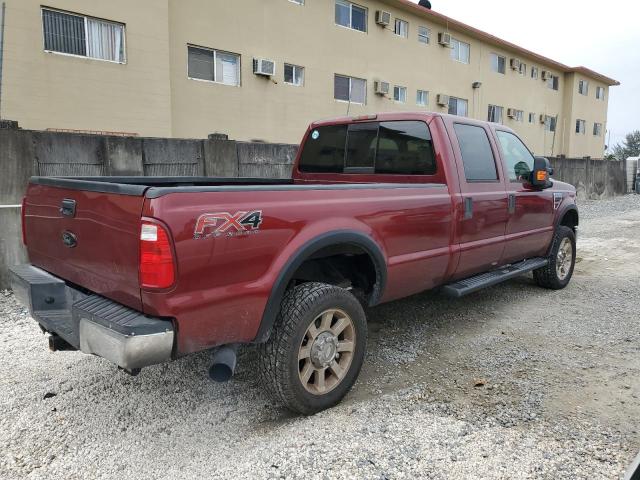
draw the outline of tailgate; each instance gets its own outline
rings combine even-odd
[[[30,183],[25,201],[25,227],[27,248],[31,263],[65,280],[138,310],[142,310],[138,274],[139,239],[141,216],[144,200],[144,192],[140,188],[136,194],[128,194],[61,188],[54,186]]]

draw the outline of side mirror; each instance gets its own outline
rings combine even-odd
[[[539,189],[544,189],[549,188],[553,185],[549,178],[553,174],[553,170],[548,159],[544,157],[534,157],[534,167],[529,182],[532,187]]]

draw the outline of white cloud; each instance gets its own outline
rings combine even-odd
[[[621,141],[626,133],[640,128],[640,3],[624,0],[610,0],[605,2],[570,0],[543,0],[524,2],[509,0],[432,0],[433,10],[506,40],[570,66],[582,65],[620,81],[622,85],[610,89],[608,128],[611,135],[611,145]]]

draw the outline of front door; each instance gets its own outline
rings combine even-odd
[[[498,162],[497,147],[488,128],[482,124],[455,122],[453,128],[452,142],[454,149],[460,186],[456,242],[459,246],[460,252],[458,265],[453,278],[458,279],[489,270],[497,266],[502,258],[504,247],[504,237],[507,220],[507,197],[503,174]]]
[[[509,207],[509,213],[505,237],[505,248],[501,263],[504,264],[543,255],[550,244],[553,233],[554,213],[554,193],[549,190],[537,190],[530,187],[528,180],[533,169],[534,157],[523,143],[514,133],[500,130],[496,130],[496,134],[504,168],[504,175],[507,180],[507,191]],[[556,192],[555,195],[563,195]]]

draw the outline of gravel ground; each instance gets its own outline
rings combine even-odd
[[[640,195],[580,204],[582,214],[576,271],[572,283],[564,291],[552,292],[537,288],[530,277],[523,277],[456,301],[429,292],[370,310],[369,354],[357,386],[340,406],[309,418],[297,417],[271,404],[260,389],[254,369],[256,352],[251,347],[241,352],[239,371],[232,382],[222,385],[211,383],[206,376],[210,354],[198,354],[167,365],[147,368],[135,379],[117,371],[106,361],[74,352],[49,353],[37,326],[9,292],[0,293],[0,359],[4,368],[0,383],[0,478],[390,478],[590,478],[619,478],[640,448],[637,420],[640,416],[640,327],[638,311],[640,292]]]

